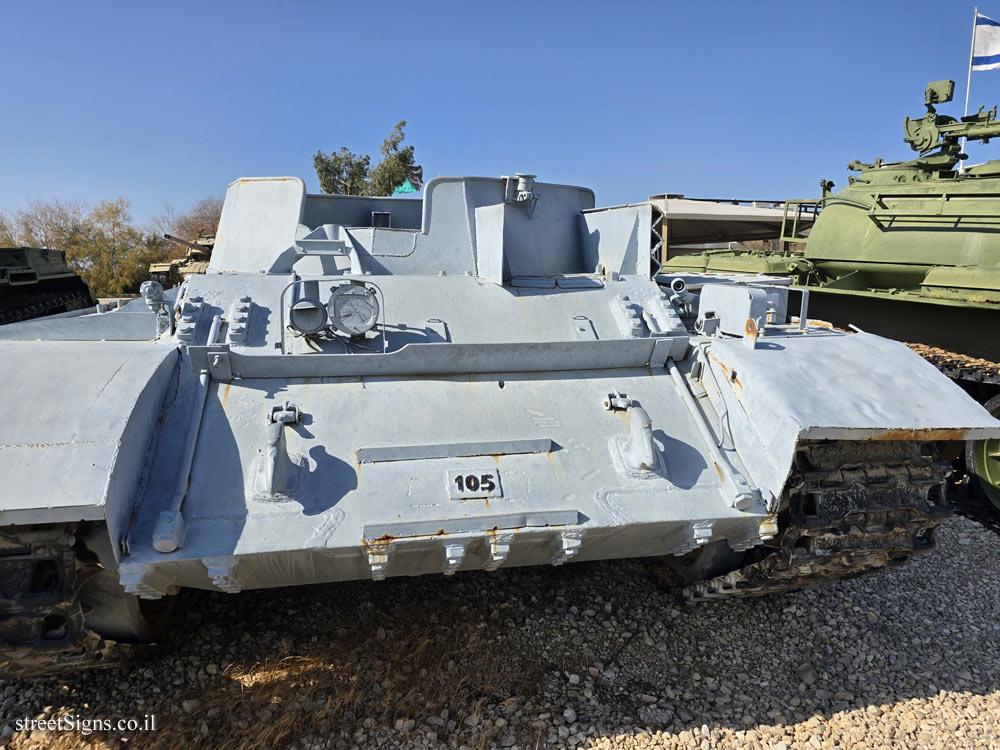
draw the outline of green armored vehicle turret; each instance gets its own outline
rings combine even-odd
[[[0,325],[40,317],[46,315],[82,309],[95,305],[96,301],[88,284],[67,265],[64,251],[26,247],[0,248]]]
[[[816,201],[797,201],[799,208],[818,204],[821,210],[802,251],[772,253],[726,252],[676,257],[666,264],[665,271],[698,271],[792,276],[795,287],[809,291],[808,314],[843,328],[852,327],[905,341],[959,383],[994,414],[1000,414],[1000,188],[1000,159],[961,169],[963,139],[987,141],[1000,135],[996,108],[957,119],[937,113],[934,105],[951,101],[954,85],[951,80],[929,83],[925,93],[926,113],[918,119],[904,118],[904,139],[919,156],[907,162],[852,162],[847,167],[861,174],[849,177],[848,186],[833,194],[833,182],[822,180],[823,197]],[[1000,531],[1000,443],[986,442],[969,445],[962,461],[969,472],[957,501],[958,508]],[[796,217],[787,213],[784,239],[797,242]]]

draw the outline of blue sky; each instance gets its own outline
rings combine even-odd
[[[567,3],[445,2],[175,2],[166,3],[5,3],[2,9],[0,155],[0,209],[17,209],[29,198],[70,197],[90,201],[125,195],[140,222],[160,213],[168,202],[180,211],[204,195],[221,195],[231,180],[248,175],[299,175],[318,191],[311,156],[318,149],[350,148],[375,155],[383,137],[400,118],[426,175],[537,173],[541,180],[585,185],[596,190],[599,206],[638,200],[657,192],[770,199],[816,196],[821,177],[843,186],[850,159],[908,158],[901,131],[902,115],[920,116],[925,83],[942,78],[956,79],[956,102],[941,111],[959,115],[964,97],[973,5],[935,1]],[[999,71],[973,73],[972,106],[1000,103]],[[969,148],[975,162],[994,156],[992,146]],[[980,11],[1000,19],[1000,0]]]

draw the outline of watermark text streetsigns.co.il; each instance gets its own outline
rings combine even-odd
[[[95,732],[126,732],[157,731],[156,714],[146,714],[142,718],[114,719],[85,718],[75,714],[67,714],[62,716],[47,718],[24,718],[16,719],[13,723],[14,732],[30,732],[37,731],[60,732],[75,732],[85,736]]]

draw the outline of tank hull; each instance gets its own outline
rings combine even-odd
[[[66,656],[76,666],[108,664],[99,636],[146,638],[154,618],[135,601],[163,602],[187,587],[226,592],[304,584],[637,557],[660,561],[684,581],[679,593],[690,600],[768,594],[878,571],[934,549],[934,529],[949,512],[943,493],[950,466],[939,457],[940,445],[1000,436],[1000,423],[905,345],[870,334],[850,334],[788,320],[787,286],[706,281],[696,293],[662,288],[649,274],[659,250],[650,204],[595,209],[591,191],[518,178],[436,178],[427,183],[422,204],[306,195],[301,180],[247,177],[230,185],[209,273],[190,276],[175,293],[147,281],[141,297],[113,311],[0,325],[0,380],[8,384],[6,418],[0,422],[0,470],[8,490],[0,499],[0,581],[18,581],[0,591],[0,672],[55,670]],[[387,227],[347,224],[402,210]],[[101,575],[97,595],[82,584]]]

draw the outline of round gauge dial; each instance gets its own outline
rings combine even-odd
[[[380,309],[376,295],[369,287],[353,284],[348,284],[335,289],[329,304],[330,318],[335,328],[352,336],[359,336],[372,329],[377,322]]]

